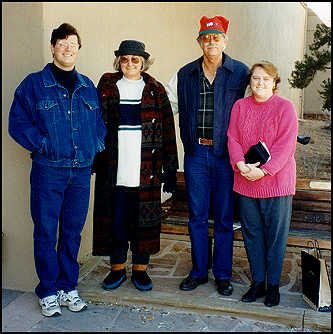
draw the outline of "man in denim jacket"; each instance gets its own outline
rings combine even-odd
[[[31,188],[31,213],[34,224],[34,254],[36,271],[40,282],[35,289],[43,315],[50,316],[61,314],[60,306],[64,305],[74,312],[84,310],[88,306],[79,296],[76,288],[79,271],[77,258],[81,240],[81,234],[89,207],[91,167],[95,154],[104,150],[105,125],[102,119],[98,93],[92,81],[87,77],[78,73],[74,67],[81,47],[81,41],[77,30],[66,22],[51,32],[51,50],[54,62],[46,65],[42,71],[28,75],[16,89],[9,115],[9,133],[15,141],[31,152],[32,166],[30,178]],[[59,236],[57,245],[57,234],[59,222]]]
[[[166,88],[174,113],[179,112],[180,135],[184,148],[184,175],[187,188],[189,211],[189,231],[191,240],[192,270],[179,286],[181,290],[189,291],[208,281],[208,219],[210,203],[213,207],[214,217],[214,233],[213,272],[218,292],[223,295],[231,295],[233,290],[230,280],[232,273],[234,200],[233,195],[233,171],[231,167],[227,147],[227,131],[232,107],[235,101],[243,97],[248,83],[249,73],[247,66],[241,62],[233,59],[224,53],[227,41],[227,32],[229,24],[229,20],[221,16],[211,18],[203,16],[200,21],[200,29],[197,41],[203,52],[203,56],[181,68],[171,79]]]

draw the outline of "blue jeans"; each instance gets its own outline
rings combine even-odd
[[[36,271],[40,281],[35,290],[38,297],[41,298],[56,294],[57,290],[71,291],[76,288],[79,272],[79,265],[77,260],[81,239],[81,233],[84,226],[89,205],[91,169],[90,167],[79,168],[53,167],[43,166],[33,161],[30,178],[31,188],[31,213],[34,224],[34,230],[33,234],[34,242],[34,255]],[[59,225],[59,236],[57,245],[57,237],[58,223]]]
[[[230,279],[232,274],[233,238],[233,224],[234,206],[233,183],[233,171],[228,157],[221,158],[214,156],[213,147],[196,144],[193,156],[185,153],[184,162],[184,175],[187,188],[189,209],[189,230],[191,241],[192,269],[189,275],[194,278],[202,278],[207,276],[208,272],[208,221],[210,202],[213,206],[214,218],[214,240],[213,263],[212,269],[215,279]]]
[[[273,285],[278,285],[280,280],[290,225],[292,210],[292,195],[266,198],[255,198],[239,195],[239,207],[243,238],[250,266],[251,275],[253,281],[260,282],[265,281],[267,273],[267,283]]]

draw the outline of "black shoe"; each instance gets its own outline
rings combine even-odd
[[[215,281],[217,285],[217,289],[218,293],[225,296],[229,296],[232,294],[233,290],[233,288],[231,284],[229,279],[222,279],[220,280],[215,280]]]
[[[280,301],[279,285],[270,285],[269,283],[267,290],[266,299],[265,297],[264,304],[269,307],[270,307],[278,305]]]
[[[190,275],[184,279],[180,285],[179,288],[184,291],[190,291],[195,289],[200,285],[208,282],[208,276],[207,276],[203,278],[192,278]]]
[[[261,282],[254,282],[252,283],[250,288],[243,296],[241,300],[241,301],[246,302],[252,302],[256,301],[257,298],[260,298],[266,295],[265,282],[265,281]]]
[[[127,279],[126,276],[126,269],[120,269],[122,270],[113,271],[111,270],[110,272],[104,280],[103,283],[103,288],[106,290],[113,290],[117,288]]]
[[[146,271],[142,270],[141,271],[137,270],[132,270],[132,275],[131,279],[134,285],[138,290],[143,291],[147,291],[152,290],[152,282]]]
[[[306,137],[302,136],[297,136],[297,142],[298,142],[304,145],[308,144],[310,141],[311,137],[307,136]]]

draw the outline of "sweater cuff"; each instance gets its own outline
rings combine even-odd
[[[264,167],[264,165],[259,168],[262,169],[265,174],[266,175],[264,176],[269,175],[271,176],[275,174],[270,173],[269,170],[268,171],[266,167]]]

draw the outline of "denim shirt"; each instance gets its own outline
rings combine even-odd
[[[98,92],[92,81],[87,77],[75,71],[77,79],[71,100],[66,88],[59,84],[54,77],[49,64],[47,64],[42,71],[30,74],[26,77],[16,89],[9,115],[9,133],[15,141],[31,152],[31,159],[43,165],[55,167],[86,167],[91,166],[96,153],[105,149],[104,140],[106,129],[102,118],[100,101]]]
[[[221,157],[228,156],[227,141],[227,133],[232,106],[238,99],[243,98],[249,79],[249,70],[247,66],[241,62],[233,59],[223,52],[224,62],[217,70],[214,86],[214,114],[213,137],[214,144],[213,149],[216,156]],[[200,95],[200,69],[203,57],[200,58],[182,67],[178,72],[177,87],[180,135],[184,146],[185,153],[193,154],[194,144],[197,140],[196,136],[197,124],[197,116],[199,107]]]

